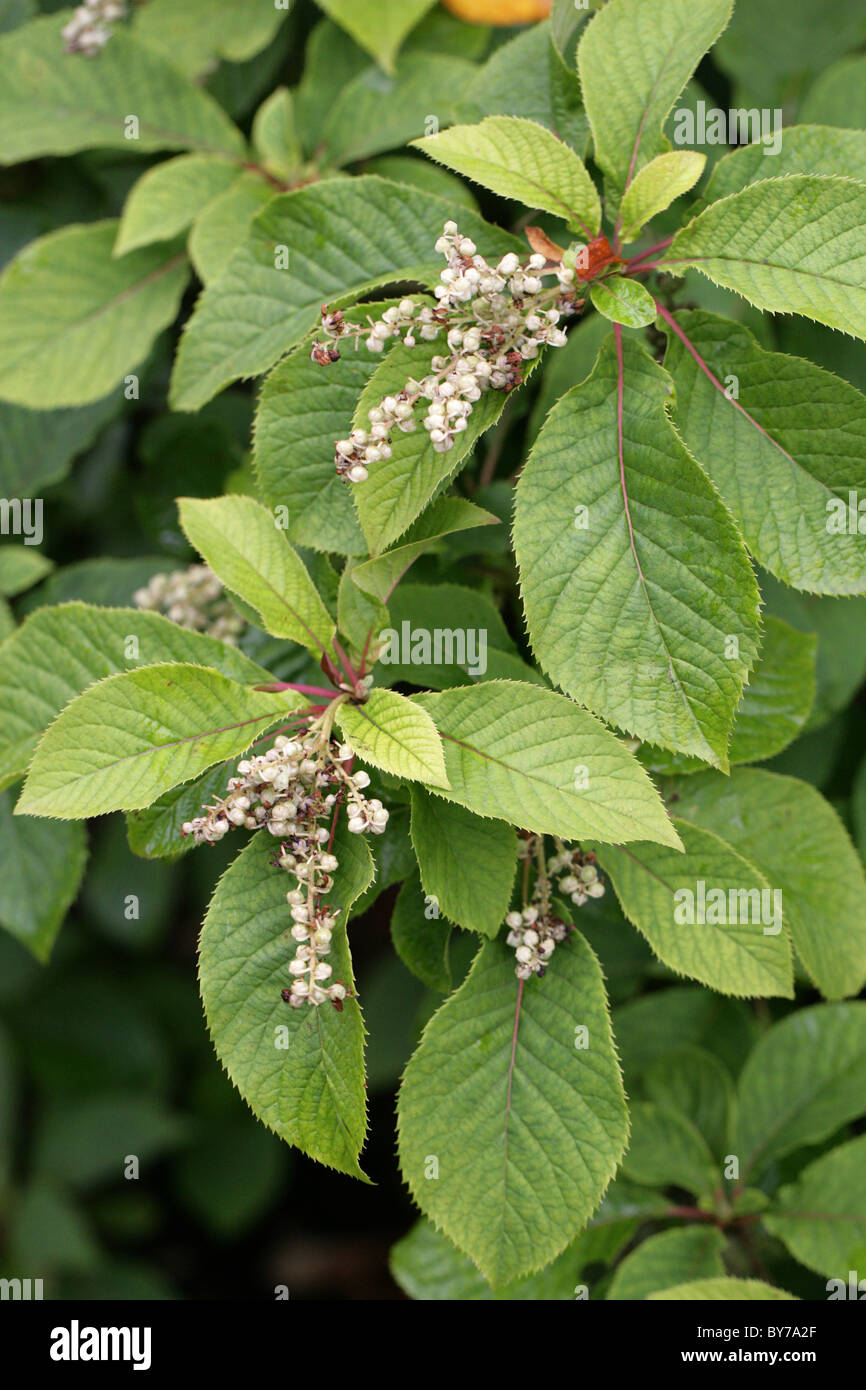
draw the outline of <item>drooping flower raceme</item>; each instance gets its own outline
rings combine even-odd
[[[99,53],[111,36],[113,24],[125,17],[127,10],[125,0],[85,0],[75,10],[72,18],[62,30],[66,53],[78,53],[91,57]]]
[[[291,936],[298,946],[288,969],[294,978],[281,997],[294,1008],[331,1002],[340,1010],[347,991],[343,981],[329,982],[333,967],[324,959],[329,953],[339,911],[321,901],[333,888],[339,861],[331,851],[337,816],[344,802],[349,832],[383,834],[390,815],[379,800],[362,796],[371,779],[365,771],[349,772],[353,749],[335,742],[314,724],[304,735],[292,738],[280,735],[266,752],[241,761],[227,785],[228,795],[206,808],[206,814],[182,825],[183,837],[192,835],[197,843],[217,843],[234,827],[265,829],[281,842],[274,864],[289,873],[296,881],[287,894],[292,921]]]
[[[408,347],[445,336],[447,351],[432,358],[431,371],[419,380],[409,378],[399,394],[387,396],[369,411],[369,428],[354,429],[347,439],[337,441],[335,461],[338,473],[354,484],[366,481],[371,466],[392,456],[392,431],[415,432],[420,411],[424,411],[421,422],[437,452],[449,452],[459,434],[465,432],[475,403],[488,391],[509,392],[522,383],[525,363],[537,357],[543,346],[562,347],[567,339],[560,323],[583,307],[575,292],[576,271],[559,264],[550,266],[542,253],[534,253],[524,261],[510,252],[493,267],[478,252],[474,242],[461,234],[455,222],[447,222],[435,248],[448,260],[435,291],[435,306],[408,297],[365,325],[346,321],[341,311],[323,310],[322,327],[326,340],[315,343],[310,356],[323,366],[339,359],[338,341],[354,337],[356,345],[365,334],[368,350],[380,353],[390,338],[399,336]],[[557,283],[545,287],[545,279],[553,276]]]
[[[517,963],[515,973],[520,980],[527,980],[533,975],[543,976],[557,944],[565,940],[574,927],[555,913],[550,902],[552,880],[556,882],[559,891],[580,908],[591,898],[601,898],[606,890],[597,868],[594,853],[578,848],[568,848],[560,841],[556,840],[557,852],[546,858],[543,837],[527,833],[520,841],[519,860],[528,868],[534,859],[537,863],[537,873],[531,903],[506,915],[505,923],[509,929],[506,941],[515,951]]]
[[[178,625],[204,633],[233,646],[244,628],[244,621],[225,598],[222,583],[207,565],[193,565],[186,570],[154,575],[146,587],[135,592],[134,601],[139,608],[162,613]]]

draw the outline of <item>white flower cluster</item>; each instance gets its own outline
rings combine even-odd
[[[573,928],[549,911],[530,906],[520,911],[509,912],[505,920],[509,930],[506,940],[508,945],[514,948],[517,961],[515,973],[519,979],[528,979],[534,974],[542,977],[557,944],[565,939]]]
[[[547,862],[547,871],[550,876],[558,879],[558,890],[580,908],[590,898],[598,899],[605,895],[605,886],[599,875],[594,856],[591,852],[564,849],[560,852],[550,857]]]
[[[91,58],[100,52],[111,36],[111,26],[126,15],[126,0],[85,0],[75,10],[72,18],[62,31],[66,53],[80,53]]]
[[[331,937],[339,910],[325,906],[320,900],[332,889],[339,861],[330,851],[331,830],[319,821],[335,814],[340,791],[347,804],[348,828],[352,833],[383,833],[390,815],[377,798],[365,799],[362,793],[371,780],[366,772],[349,773],[344,765],[354,756],[349,745],[338,745],[311,731],[301,738],[278,736],[270,750],[238,763],[237,774],[228,781],[228,795],[206,809],[208,813],[182,825],[183,837],[192,835],[197,843],[216,843],[234,827],[265,828],[281,842],[276,865],[292,875],[297,883],[287,894],[293,925],[291,934],[298,947],[288,970],[295,977],[291,987],[282,991],[282,998],[294,1008],[307,1004],[318,1006],[328,1000],[340,1011],[347,992],[342,981],[327,984],[333,969],[323,958],[330,952]]]
[[[206,565],[192,565],[187,570],[155,575],[145,588],[135,591],[134,602],[139,608],[162,613],[178,625],[196,630],[218,639],[229,645],[235,645],[245,623],[225,598],[222,584]]]
[[[420,339],[434,342],[444,332],[449,353],[433,357],[430,373],[419,381],[411,377],[397,395],[387,397],[369,411],[369,429],[357,429],[336,444],[336,471],[355,484],[368,479],[370,466],[392,457],[391,439],[394,428],[409,434],[417,428],[419,403],[427,402],[421,422],[437,452],[450,452],[458,434],[466,431],[474,405],[489,390],[509,392],[522,383],[524,364],[536,357],[543,346],[563,347],[567,338],[559,323],[582,307],[574,292],[576,270],[548,264],[544,255],[535,252],[524,264],[516,254],[510,252],[493,267],[478,252],[474,242],[460,233],[456,223],[448,222],[435,247],[448,261],[435,290],[436,307],[407,298],[384,312],[380,320],[369,322],[368,350],[380,352],[390,337],[400,337],[410,348]],[[324,365],[339,358],[334,342],[346,336],[360,337],[366,331],[361,325],[345,322],[341,312],[323,308],[322,327],[330,342],[313,344],[312,360]],[[545,288],[544,277],[556,276],[556,285]]]

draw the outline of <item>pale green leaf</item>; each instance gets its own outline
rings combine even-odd
[[[291,639],[316,653],[329,650],[335,626],[304,565],[279,528],[273,514],[253,498],[237,495],[217,499],[180,498],[178,504],[184,533],[225,586],[259,614],[263,628],[273,635]]]
[[[302,166],[303,156],[296,126],[294,99],[291,91],[284,87],[277,87],[266,99],[258,109],[254,117],[251,136],[254,149],[263,167],[274,176],[287,179]]]
[[[861,1116],[866,1088],[866,1003],[822,1004],[800,1010],[777,1022],[763,1035],[747,1061],[740,1078],[738,1122],[734,1151],[740,1159],[740,1180],[745,1185],[753,1174],[757,1178],[769,1164],[800,1147],[822,1143],[847,1122]]]
[[[680,974],[690,977],[722,993],[734,996],[793,996],[793,972],[790,946],[782,921],[782,909],[767,880],[752,863],[714,834],[681,820],[674,821],[686,851],[681,855],[659,845],[599,848],[602,867],[609,873],[624,913],[645,936],[661,961]]]
[[[399,1150],[402,1173],[422,1211],[472,1259],[494,1286],[536,1271],[560,1253],[596,1209],[626,1144],[627,1118],[600,968],[585,941],[576,933],[557,952],[543,981],[532,980],[523,988],[514,977],[513,953],[498,942],[487,943],[479,954],[466,981],[433,1018],[407,1068],[398,1103]],[[588,1029],[588,1047],[576,1047],[576,1026]],[[437,1177],[431,1179],[430,1157],[437,1161]]]
[[[206,286],[220,274],[244,240],[253,217],[275,196],[275,188],[256,172],[246,171],[237,177],[229,189],[213,198],[199,213],[193,225],[188,244],[189,255],[198,276]]]
[[[697,1302],[702,1301],[732,1301],[737,1302],[760,1301],[797,1301],[794,1295],[759,1280],[723,1277],[697,1280],[673,1286],[663,1291],[647,1294],[648,1300]]]
[[[441,740],[430,714],[406,697],[384,689],[374,689],[364,704],[341,704],[336,717],[345,737],[361,759],[395,776],[447,789],[448,783]]]
[[[499,195],[558,216],[589,239],[597,235],[601,220],[601,205],[597,191],[580,157],[544,126],[516,116],[489,116],[477,125],[457,126],[435,135],[411,142],[432,158]]]
[[[0,649],[0,786],[5,787],[24,774],[41,734],[74,697],[106,676],[166,661],[189,662],[211,667],[234,680],[249,684],[268,681],[268,672],[233,648],[216,639],[184,629],[157,614],[133,609],[98,608],[75,602],[37,610]]]
[[[76,820],[117,810],[131,810],[147,806],[167,790],[196,776],[214,763],[242,754],[259,734],[279,723],[281,716],[308,703],[294,691],[278,695],[255,691],[206,668],[179,663],[165,663],[107,677],[87,689],[65,708],[40,741],[15,813]]]
[[[578,68],[593,138],[595,159],[618,191],[623,191],[645,164],[670,147],[661,130],[672,107],[700,61],[729,21],[733,6],[732,0],[656,0],[649,6],[642,0],[611,0],[590,21],[578,46]]]
[[[144,245],[172,239],[188,228],[202,209],[215,197],[229,188],[238,176],[239,166],[230,160],[212,155],[186,154],[170,159],[151,168],[135,183],[126,200],[117,233],[113,254],[119,256]]]
[[[758,181],[793,174],[844,176],[866,182],[866,132],[835,129],[830,125],[798,125],[785,128],[779,149],[774,149],[772,137],[742,146],[719,160],[703,192],[703,203],[713,202],[733,194]]]
[[[607,1292],[607,1300],[641,1300],[662,1289],[670,1288],[672,1280],[678,1283],[724,1275],[723,1255],[724,1235],[710,1225],[702,1224],[661,1232],[646,1239],[618,1266]]]
[[[492,937],[497,935],[509,908],[517,861],[517,838],[513,828],[504,822],[483,818],[418,787],[412,787],[411,834],[425,894],[433,896],[444,916],[462,927]]]
[[[598,720],[563,696],[519,681],[497,681],[414,697],[414,703],[428,711],[443,738],[450,789],[444,795],[478,815],[505,820],[527,829],[574,839],[589,837],[618,842],[650,838],[675,847],[681,843],[649,778],[631,754]]]
[[[33,546],[4,543],[0,548],[0,596],[12,597],[30,588],[42,579],[54,569],[54,563]]]
[[[58,931],[68,910],[78,893],[87,855],[85,829],[78,825],[49,825],[32,819],[13,816],[11,795],[6,792],[0,794],[0,924],[43,963],[48,960]]]
[[[837,811],[810,784],[759,769],[734,771],[728,781],[711,774],[683,783],[676,811],[718,835],[747,857],[781,895],[784,916],[795,948],[810,978],[825,997],[835,999],[859,993],[866,981],[866,874]]]
[[[567,394],[551,412],[523,470],[517,489],[514,542],[530,639],[540,666],[568,693],[613,724],[644,739],[724,767],[733,716],[758,650],[758,591],[744,547],[712,484],[683,446],[666,415],[673,383],[635,341],[623,341],[621,375],[614,339],[606,339],[590,380]],[[622,384],[622,434],[618,426],[618,379]]]
[[[224,874],[209,907],[200,939],[199,980],[207,1022],[218,1057],[235,1086],[259,1119],[288,1143],[335,1169],[363,1179],[357,1160],[366,1134],[366,1098],[364,1086],[364,1027],[358,1002],[347,998],[341,1014],[330,1005],[293,1010],[281,1000],[281,990],[291,983],[288,966],[295,953],[286,894],[287,875],[272,866],[273,840],[258,833]],[[335,980],[342,980],[351,993],[354,983],[345,926],[351,904],[372,879],[372,859],[363,837],[349,835],[341,817],[333,846],[341,866],[328,902],[341,909],[329,959]]]
[[[320,318],[322,304],[346,305],[376,287],[399,281],[436,282],[443,264],[433,247],[445,221],[456,214],[466,235],[472,236],[482,254],[495,256],[520,247],[516,239],[490,226],[464,207],[456,209],[438,198],[366,175],[352,180],[334,179],[297,192],[276,196],[254,220],[242,247],[202,295],[183,338],[174,371],[173,402],[176,409],[196,410],[232,380],[264,372],[310,331]],[[288,248],[288,268],[276,266],[285,254],[279,248]]]
[[[471,452],[481,434],[493,426],[504,410],[508,397],[504,392],[491,390],[484,393],[468,418],[466,430],[456,435],[452,449],[443,453],[437,453],[424,427],[409,433],[395,430],[391,439],[392,457],[374,464],[367,482],[349,485],[369,550],[375,554],[388,548],[403,535],[437,493],[461,466]],[[356,428],[369,428],[368,410],[378,406],[386,396],[400,393],[411,376],[418,380],[429,372],[431,359],[441,353],[442,343],[432,342],[410,348],[401,343],[392,348],[364,389],[357,406],[353,423]]]
[[[655,302],[648,290],[637,280],[614,275],[592,283],[590,290],[590,298],[595,308],[608,319],[631,328],[647,327],[655,321],[657,314]]]
[[[797,313],[860,338],[866,337],[866,254],[861,231],[866,219],[866,186],[851,179],[798,175],[764,180],[709,206],[677,234],[661,263],[677,272],[692,265],[717,284],[736,292],[758,308],[769,312]]]
[[[786,584],[813,592],[833,594],[863,593],[866,588],[866,520],[860,533],[856,497],[851,511],[851,493],[866,493],[866,398],[847,382],[811,362],[785,354],[765,351],[744,326],[700,310],[679,312],[667,330],[669,344],[664,363],[676,386],[675,420],[684,442],[710,475],[758,561]]]
[[[392,1275],[405,1293],[417,1301],[572,1301],[582,1262],[581,1236],[545,1269],[536,1274],[493,1289],[469,1259],[428,1221],[422,1219],[392,1248],[390,1262]]]
[[[626,244],[637,239],[643,227],[678,198],[691,189],[701,176],[706,162],[706,156],[695,151],[679,150],[656,156],[637,173],[623,199],[618,217],[622,242]]]
[[[804,731],[815,697],[816,638],[800,631],[768,613],[764,618],[764,631],[760,657],[738,706],[729,751],[730,765],[761,761],[777,755]],[[703,770],[706,765],[699,760],[645,746],[638,751],[641,761],[654,772],[672,775]]]
[[[458,497],[441,497],[430,506],[404,536],[399,545],[377,557],[356,566],[352,572],[354,583],[365,592],[387,603],[394,589],[417,558],[435,547],[438,542],[447,535],[482,526],[499,525],[499,518],[465,499]]]
[[[182,251],[173,243],[140,249],[119,260],[111,258],[118,222],[108,221],[64,227],[27,245],[4,270],[0,280],[0,394],[4,399],[35,408],[81,405],[100,400],[145,358],[158,334],[175,318],[188,277],[188,264]]]
[[[408,35],[418,22],[432,7],[434,0],[318,0],[320,7],[350,34],[353,39],[376,59],[386,71],[392,71],[397,52]]]
[[[241,154],[245,145],[240,133],[209,93],[187,81],[174,65],[119,27],[95,61],[65,54],[61,32],[69,14],[40,19],[0,38],[0,62],[4,75],[0,101],[0,163],[15,163],[46,155],[62,155],[86,149],[114,147],[139,154],[164,149],[187,149],[205,153]],[[128,118],[132,114],[138,122],[137,137],[130,138]]]
[[[866,1245],[866,1134],[821,1155],[798,1175],[796,1182],[777,1193],[771,1210],[764,1218],[765,1227],[786,1245],[792,1254],[809,1268],[829,1278],[841,1278],[847,1287],[849,1271],[857,1268]]]

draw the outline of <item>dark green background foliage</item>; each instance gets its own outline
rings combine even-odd
[[[383,775],[376,786],[392,807],[388,836],[373,844],[378,877],[354,905],[350,940],[367,1033],[369,1133],[362,1184],[291,1149],[256,1120],[222,1071],[205,1028],[196,980],[197,933],[235,843],[160,858],[183,816],[148,812],[81,824],[11,815],[40,724],[22,760],[0,746],[0,753],[0,1019],[0,1276],[42,1277],[52,1298],[269,1298],[284,1284],[295,1299],[571,1299],[583,1284],[592,1298],[631,1299],[726,1274],[765,1282],[803,1299],[827,1298],[827,1279],[866,1269],[866,1003],[848,997],[859,951],[835,905],[857,897],[866,850],[866,596],[836,597],[784,586],[786,558],[768,557],[760,575],[766,680],[742,709],[731,760],[761,764],[734,772],[725,802],[695,756],[714,745],[640,750],[670,802],[685,843],[744,824],[743,854],[799,800],[784,879],[798,955],[795,990],[768,988],[769,999],[731,998],[663,963],[627,919],[643,913],[620,850],[597,847],[617,890],[581,908],[579,926],[603,970],[631,1116],[631,1145],[598,1214],[546,1269],[494,1285],[414,1207],[395,1163],[394,1095],[427,1022],[473,967],[460,1027],[467,1054],[503,1021],[476,1014],[472,992],[508,976],[514,963],[446,920],[420,922],[432,864],[412,845],[444,806],[455,838],[471,813]],[[573,58],[585,18],[557,0],[551,22],[520,30],[466,25],[434,2],[400,45],[372,25],[366,50],[310,0],[220,26],[206,5],[152,0],[94,61],[71,55],[80,128],[60,118],[50,76],[28,90],[29,54],[51,55],[60,43],[54,0],[0,0],[0,264],[40,238],[60,302],[81,267],[126,263],[109,255],[122,212],[127,254],[163,277],[164,291],[113,356],[118,324],[93,329],[81,355],[41,330],[24,291],[13,307],[25,350],[20,371],[0,341],[0,498],[44,498],[45,538],[39,550],[0,537],[0,640],[43,609],[50,671],[54,604],[125,608],[151,576],[196,562],[174,499],[248,495],[275,506],[286,481],[267,446],[319,378],[304,349],[255,382],[283,353],[279,337],[295,308],[284,304],[250,360],[195,380],[172,366],[196,298],[244,244],[253,216],[284,189],[311,186],[323,203],[352,209],[356,176],[379,175],[399,185],[406,209],[431,208],[430,245],[441,231],[443,197],[472,221],[522,233],[523,206],[464,181],[410,146],[434,114],[442,128],[507,113],[546,125],[585,156],[590,135]],[[390,601],[390,622],[488,628],[491,675],[547,685],[533,662],[508,542],[514,479],[557,399],[591,373],[608,320],[594,314],[547,356],[476,448],[453,493],[499,518],[501,525],[442,524]],[[866,129],[866,27],[861,0],[746,0],[690,82],[684,101],[783,109],[784,122]],[[766,315],[692,269],[658,289],[708,357],[736,333],[749,366],[795,400],[813,363],[866,390],[866,348],[854,338],[798,316]],[[289,534],[352,645],[379,616],[374,588],[338,585],[338,568],[364,560],[368,549],[343,483],[324,498],[311,481],[309,510],[294,514]],[[136,91],[88,102],[86,89],[103,59],[121,74],[156,65],[157,106],[177,119],[172,138],[131,144],[104,117],[147,100]],[[247,660],[289,682],[320,678],[303,648],[249,624],[240,645]],[[180,156],[186,208],[167,195],[160,235],[135,227],[130,189]],[[330,378],[343,397],[321,432],[333,440],[378,363],[361,347]],[[591,951],[576,945],[555,985],[565,1008],[599,983]],[[469,682],[459,669],[393,667],[376,683],[444,690]],[[813,1201],[844,1215],[847,1242],[817,1235],[796,1214]],[[567,642],[535,653],[548,676],[574,697]],[[461,925],[493,935],[485,884]],[[698,459],[705,424],[698,404],[677,425]],[[664,363],[686,399],[690,364],[674,343]],[[718,1173],[732,1151],[745,1166],[737,1193],[723,1192]],[[512,869],[512,843],[492,829],[486,852]],[[360,520],[385,548],[398,538],[373,514]],[[582,426],[558,413],[545,436],[555,441]],[[776,756],[760,742],[760,718],[775,718]],[[669,209],[652,221],[661,238],[681,224]],[[538,563],[528,534],[521,563],[531,628],[526,568]],[[434,1022],[418,1058],[435,1073]],[[643,732],[587,698],[594,711],[632,733]],[[0,700],[14,691],[0,646]],[[318,464],[297,451],[298,487]],[[544,212],[530,219],[560,237],[563,225]],[[141,379],[132,400],[118,384],[131,371]],[[137,1181],[123,1176],[130,1154],[141,1163]],[[661,334],[640,334],[660,361]],[[769,352],[806,360],[783,370]],[[721,150],[711,148],[699,199]],[[313,327],[299,310],[295,343]],[[781,867],[755,860],[772,883]]]

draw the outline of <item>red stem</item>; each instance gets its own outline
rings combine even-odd
[[[628,261],[628,267],[630,268],[638,264],[654,253],[665,248],[670,245],[673,240],[673,234],[646,249]]]

